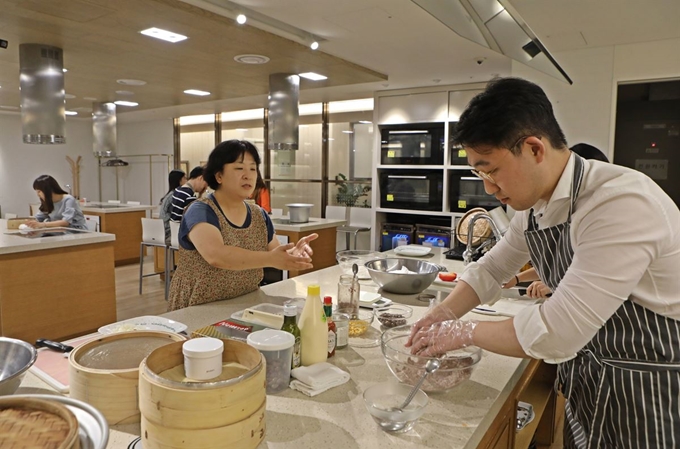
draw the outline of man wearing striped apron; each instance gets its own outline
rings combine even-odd
[[[433,354],[472,344],[497,353],[517,357],[532,357],[559,364],[557,386],[566,398],[564,443],[567,448],[680,448],[680,239],[680,212],[674,203],[652,180],[633,170],[597,161],[587,161],[570,152],[544,92],[535,84],[519,79],[508,78],[492,81],[483,92],[471,101],[459,122],[454,139],[468,150],[468,161],[483,182],[487,192],[517,210],[503,239],[483,258],[467,267],[455,289],[442,304],[416,324],[410,343],[414,352]],[[500,295],[500,285],[511,278],[529,257],[543,282],[555,293],[545,303],[527,307],[513,319],[492,322],[456,320],[481,303],[493,303]]]

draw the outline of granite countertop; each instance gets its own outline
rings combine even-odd
[[[446,393],[430,394],[426,412],[413,429],[405,434],[388,434],[379,429],[365,408],[362,396],[363,391],[373,384],[395,379],[384,362],[380,347],[361,348],[350,346],[339,351],[328,361],[351,373],[349,382],[312,398],[290,389],[275,395],[267,395],[267,435],[258,448],[284,448],[299,449],[324,447],[331,443],[348,449],[371,448],[475,448],[479,443],[528,364],[527,360],[501,356],[486,351],[470,380]],[[232,313],[257,303],[280,303],[291,297],[305,297],[307,285],[317,283],[321,285],[321,294],[336,297],[338,276],[343,272],[339,265],[276,283],[234,299],[196,306],[168,313],[162,316],[187,324],[189,332],[230,317]],[[112,426],[108,448],[124,449],[141,433],[139,424]],[[410,306],[415,310],[411,322],[427,312],[427,304],[418,300],[416,295],[398,295],[385,293],[392,301]],[[17,394],[54,392],[29,371]],[[462,271],[462,262],[447,260],[435,250],[435,256],[427,260],[445,265],[451,271]],[[450,288],[434,285],[424,292],[443,299]],[[360,281],[362,291],[378,292],[378,287],[371,280]],[[474,319],[497,320],[502,318],[474,314]],[[376,319],[372,330],[379,335],[379,323]]]
[[[84,213],[90,212],[101,213],[120,213],[142,211],[152,210],[158,207],[157,206],[147,205],[131,205],[123,203],[118,204],[112,203],[88,202],[80,205],[81,209]]]
[[[30,233],[14,230],[7,230],[4,226],[0,226],[0,255],[30,251],[34,251],[89,244],[107,242],[115,240],[115,235],[112,234],[83,231],[71,234],[41,237],[27,237]],[[50,228],[47,232],[57,232],[68,228]]]
[[[309,223],[290,223],[287,216],[272,218],[272,222],[276,231],[299,232],[305,232],[328,228],[341,226],[346,224],[346,220],[340,219],[309,218]]]

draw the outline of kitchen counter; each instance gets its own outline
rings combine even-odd
[[[85,213],[100,213],[109,214],[144,211],[156,209],[159,206],[143,205],[136,205],[107,203],[93,202],[89,202],[81,205],[81,210]]]
[[[315,241],[311,242],[311,247],[314,252],[313,261],[314,268],[311,270],[289,271],[289,277],[294,277],[303,274],[333,266],[336,264],[335,254],[336,250],[336,245],[337,227],[346,224],[346,220],[336,219],[310,218],[308,223],[290,223],[287,216],[271,218],[277,235],[287,237],[287,241],[294,243],[301,238],[316,232],[319,236]]]
[[[114,245],[114,259],[117,266],[139,263],[140,244],[142,240],[142,229],[141,218],[145,218],[157,206],[141,205],[134,205],[107,203],[89,202],[81,206],[82,211],[88,215],[98,216],[100,231],[117,235]]]
[[[277,233],[280,231],[293,232],[301,233],[302,232],[315,231],[328,228],[335,228],[346,224],[346,220],[338,219],[310,218],[308,223],[291,223],[287,217],[282,217],[278,218],[272,218],[272,222]]]
[[[369,385],[394,379],[386,365],[379,347],[359,348],[350,347],[338,351],[329,361],[350,373],[351,378],[349,382],[312,398],[290,389],[267,397],[267,434],[259,448],[289,448],[294,449],[326,447],[330,444],[348,449],[369,448],[446,448],[511,447],[497,444],[505,438],[511,444],[515,437],[514,426],[516,401],[527,374],[537,362],[501,356],[485,351],[481,361],[468,381],[449,392],[442,394],[429,394],[430,400],[425,413],[412,431],[404,434],[388,434],[379,429],[366,410],[363,402],[362,393]],[[281,303],[290,297],[305,297],[308,284],[321,284],[321,294],[336,296],[338,276],[343,272],[339,266],[329,268],[266,286],[259,290],[237,298],[188,308],[168,313],[162,316],[187,324],[188,332],[230,317],[233,312],[258,303]],[[108,448],[123,449],[141,432],[138,424],[112,426]],[[413,321],[427,312],[427,304],[418,300],[416,295],[385,294],[394,301],[414,307]],[[29,372],[18,393],[43,393],[50,388]],[[444,264],[452,271],[462,271],[462,262],[448,260],[438,255],[428,260]],[[435,285],[426,291],[442,299],[447,294],[448,288]],[[378,291],[378,286],[369,280],[361,282],[362,291]],[[470,318],[485,320],[496,320],[501,318],[471,314]],[[373,326],[377,332],[380,324],[376,321]],[[535,425],[544,420],[537,417]]]
[[[75,234],[34,238],[29,238],[20,231],[7,231],[3,228],[0,232],[0,335],[32,342],[39,338],[59,340],[92,332],[101,326],[116,320],[114,254],[115,235],[83,231]],[[61,228],[54,228],[50,231],[56,231]]]

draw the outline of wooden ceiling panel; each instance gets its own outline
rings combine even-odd
[[[19,104],[19,77],[18,48],[20,43],[43,43],[63,48],[65,65],[70,70],[65,76],[66,92],[77,97],[67,100],[67,108],[89,108],[92,102],[82,97],[93,97],[101,101],[124,99],[139,102],[137,110],[148,109],[267,94],[270,73],[315,71],[328,76],[328,80],[321,83],[301,82],[302,89],[378,81],[385,80],[386,76],[250,26],[237,25],[234,21],[176,0],[0,0],[1,19],[0,38],[10,41],[10,48],[0,51],[0,105],[15,106]],[[173,44],[141,35],[139,31],[153,26],[189,36],[187,40]],[[270,58],[270,62],[262,65],[248,65],[235,62],[232,58],[241,54],[261,54]],[[126,86],[117,84],[116,79],[142,79],[148,83],[144,86]],[[183,94],[190,87],[212,92],[209,97],[197,97]],[[135,95],[122,97],[115,90],[132,91]],[[133,109],[120,107],[120,114]]]

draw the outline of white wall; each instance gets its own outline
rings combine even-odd
[[[116,182],[115,173],[118,172],[118,199],[122,201],[138,201],[144,204],[157,205],[168,189],[167,175],[171,169],[172,159],[164,156],[155,156],[150,158],[146,156],[132,156],[136,155],[161,154],[173,155],[173,124],[171,119],[151,121],[118,123],[117,128],[117,154],[130,165],[123,167],[102,167],[102,200],[116,199]]]
[[[77,156],[82,156],[80,167],[80,195],[89,199],[98,198],[97,161],[93,154],[92,121],[66,118],[65,134],[67,143],[62,145],[31,145],[22,143],[22,129],[20,115],[0,113],[0,205],[3,217],[7,213],[13,213],[26,217],[29,212],[29,203],[38,203],[39,201],[32,187],[33,180],[44,173],[54,177],[64,189],[66,184],[73,185],[70,166],[65,156],[69,156],[76,161]]]
[[[520,63],[513,62],[511,75],[526,78],[539,84],[546,92],[553,104],[556,116],[561,125],[570,145],[581,142],[590,143],[605,152],[611,160],[613,156],[616,97],[617,84],[621,82],[667,79],[680,79],[680,38],[643,43],[593,48],[555,53],[555,57],[575,83],[571,86],[534,70]]]

